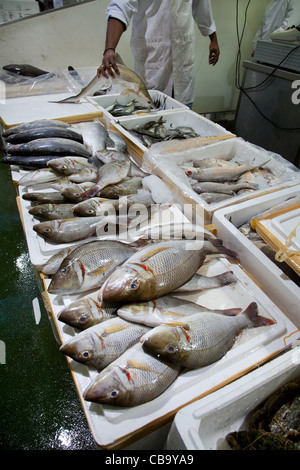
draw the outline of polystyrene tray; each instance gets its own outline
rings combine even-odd
[[[201,148],[172,155],[152,153],[152,149],[145,155],[143,168],[150,170],[158,176],[171,188],[174,195],[174,200],[180,204],[191,204],[198,215],[203,218],[205,224],[211,223],[212,216],[215,211],[241,202],[280,189],[296,185],[300,183],[300,171],[294,166],[279,156],[258,148],[240,138],[233,138],[225,141],[211,144]],[[192,189],[189,179],[180,166],[187,166],[191,160],[200,160],[205,158],[215,158],[234,159],[242,163],[248,163],[254,166],[265,163],[264,168],[272,171],[275,175],[276,179],[268,184],[261,178],[258,178],[254,181],[258,184],[258,189],[250,192],[246,192],[220,202],[210,204],[206,202]]]
[[[295,235],[291,240],[289,247],[292,249],[300,250],[300,228],[298,225],[300,222],[300,208],[297,209],[289,212],[267,220],[261,221],[261,224],[265,225],[272,233],[276,237],[283,243],[284,243],[291,233],[296,228]]]
[[[116,103],[123,104],[127,104],[134,100],[143,105],[144,103],[140,101],[138,95],[131,93],[126,94],[118,93],[120,94],[115,93],[113,94],[107,94],[99,96],[87,97],[88,101],[93,104],[100,109],[103,113],[103,117],[108,125],[111,120],[118,120],[119,118],[111,114],[106,108]],[[153,101],[160,99],[162,103],[165,97],[165,109],[161,111],[151,110],[150,115],[153,116],[158,113],[163,114],[167,111],[174,109],[188,109],[188,107],[174,99],[157,90],[149,90],[149,93]],[[142,115],[145,114],[145,111],[140,111],[134,115],[136,116],[138,114]]]
[[[300,196],[300,184],[291,188],[288,188],[238,204],[218,210],[214,213],[212,221],[216,228],[218,237],[222,239],[226,245],[237,252],[239,256],[241,264],[258,283],[264,291],[281,310],[300,328],[300,316],[299,312],[300,294],[300,288],[282,272],[282,270],[275,264],[244,235],[237,228],[247,222],[253,217],[285,201],[294,196]]]
[[[295,347],[245,376],[204,398],[184,408],[178,412],[173,422],[167,439],[166,450],[229,450],[230,447],[225,438],[228,433],[247,429],[246,421],[251,412],[281,386],[300,377],[300,346],[295,341]]]
[[[85,414],[96,443],[102,448],[115,449],[124,448],[129,444],[139,440],[141,436],[146,435],[170,422],[180,408],[213,391],[233,381],[267,360],[292,341],[297,329],[263,293],[238,265],[233,265],[225,259],[211,261],[203,266],[199,272],[211,276],[231,269],[238,279],[238,283],[198,294],[188,295],[184,297],[210,308],[221,308],[240,307],[244,309],[253,301],[257,301],[260,314],[274,319],[277,323],[271,326],[258,328],[244,331],[239,337],[234,346],[220,361],[206,367],[182,373],[166,391],[155,399],[142,405],[130,408],[115,407],[86,402],[83,398],[83,393],[98,372],[91,368],[78,363],[67,357],[68,361]],[[76,334],[73,328],[62,323],[57,318],[58,313],[67,305],[79,296],[56,296],[48,293],[49,303],[52,307],[52,317],[62,343]],[[45,278],[44,283],[46,289],[50,282]]]

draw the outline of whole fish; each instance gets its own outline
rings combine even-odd
[[[63,219],[75,217],[72,210],[73,204],[61,204],[45,203],[47,204],[38,205],[30,208],[28,212],[35,217],[42,219],[52,220],[59,219]]]
[[[142,348],[141,344],[137,343],[125,352],[97,375],[84,392],[83,398],[88,401],[125,407],[136,406],[150,401],[162,394],[174,381],[178,377],[180,370],[179,366],[171,365],[146,353]]]
[[[65,156],[57,158],[57,155],[55,158],[50,160],[46,165],[59,173],[67,176],[80,173],[81,171],[85,171],[87,169],[94,169],[95,167],[94,165],[90,164],[86,157],[77,157]]]
[[[87,169],[82,169],[77,173],[75,173],[69,176],[69,181],[72,182],[78,183],[89,182],[97,182],[99,179],[99,170],[95,168],[85,168]]]
[[[95,235],[99,222],[103,220],[102,216],[98,217],[93,217],[65,219],[60,219],[42,222],[33,226],[33,230],[48,241],[55,243],[68,243],[82,240],[94,235]]]
[[[66,199],[62,196],[60,192],[56,191],[44,192],[40,191],[34,191],[32,192],[24,193],[22,196],[23,199],[28,201],[42,203],[65,203]]]
[[[254,190],[258,188],[258,186],[253,184],[247,183],[228,184],[224,183],[225,184],[213,182],[200,182],[193,185],[193,190],[199,194],[202,193],[221,193],[225,194],[234,195],[239,191],[243,189],[252,189]]]
[[[4,69],[19,75],[23,75],[29,77],[36,77],[42,75],[50,73],[48,72],[36,67],[29,64],[9,64],[2,67]]]
[[[97,291],[72,302],[58,313],[58,320],[72,327],[82,330],[88,329],[92,326],[114,317],[116,316],[116,311],[119,305],[116,303],[105,303],[107,302],[100,303],[97,299]]]
[[[115,76],[115,78],[110,77],[107,79],[103,76],[98,77],[97,75],[93,78],[87,86],[83,88],[79,94],[56,102],[63,103],[79,103],[81,99],[87,96],[91,96],[97,91],[105,86],[116,85],[123,87],[123,95],[131,92],[136,93],[142,102],[155,109],[155,107],[144,83],[140,77],[134,72],[121,63],[120,57],[116,55],[116,60],[120,74]]]
[[[117,205],[118,204],[118,200],[112,200],[107,199],[98,197],[94,197],[94,198],[87,199],[78,203],[73,206],[73,212],[75,216],[80,217],[90,217],[98,215],[103,215],[101,210],[100,209],[102,205],[107,203],[112,204],[113,202]]]
[[[70,124],[64,122],[59,120],[45,119],[40,119],[42,120],[37,120],[26,123],[21,124],[11,127],[3,132],[3,136],[6,138],[11,135],[25,130],[36,129],[39,127],[60,127],[65,128],[70,127]]]
[[[95,368],[99,371],[102,370],[119,357],[129,348],[137,343],[143,335],[149,331],[148,327],[129,322],[117,316],[95,325],[79,333],[73,338],[62,344],[60,351],[64,354],[70,357],[76,361]]]
[[[218,193],[220,192],[215,193],[211,192],[212,193],[201,193],[201,198],[208,204],[212,204],[221,202],[232,198],[233,197],[233,193],[232,195],[223,193]]]
[[[234,167],[238,166],[238,163],[227,159],[232,157],[224,156],[224,158],[218,157],[220,158],[206,158],[197,160],[193,160],[193,166],[196,168],[200,168],[219,167]]]
[[[118,150],[110,149],[111,150],[106,149],[97,153],[97,156],[100,162],[104,164],[106,163],[110,163],[114,161],[124,161],[128,156],[126,152],[123,152]]]
[[[158,355],[184,367],[193,369],[206,366],[220,360],[232,347],[238,335],[245,329],[275,324],[273,320],[258,315],[257,305],[254,301],[240,314],[233,316],[228,316],[223,314],[202,312],[201,314],[194,314],[181,320],[158,326],[153,329],[141,339],[144,349],[152,354]]]
[[[89,197],[85,194],[87,190],[87,189],[91,188],[95,185],[94,184],[93,182],[84,182],[79,184],[70,182],[71,181],[67,180],[67,183],[60,188],[61,194],[64,198],[67,201],[77,203],[84,200],[88,198]]]
[[[116,184],[112,184],[105,187],[101,190],[100,195],[102,198],[113,199],[117,199],[123,196],[132,194],[136,193],[140,188],[141,190],[143,178],[141,177],[132,177],[124,180]]]
[[[85,145],[89,148],[92,154],[94,154],[98,152],[106,149],[106,144],[108,140],[108,131],[102,123],[98,122],[85,122],[78,125],[79,130],[81,131],[83,140]]]
[[[122,318],[129,321],[144,324],[150,327],[155,327],[159,325],[179,320],[180,321],[184,321],[186,316],[205,312],[208,313],[215,313],[231,315],[235,315],[242,310],[239,308],[235,308],[223,310],[213,310],[184,299],[177,298],[171,295],[168,295],[152,301],[136,303],[129,303],[117,309],[117,314]]]
[[[11,165],[16,165],[28,170],[31,170],[43,168],[47,168],[48,164],[52,160],[57,159],[57,155],[52,155],[44,156],[46,155],[38,156],[21,156],[15,155],[11,156],[7,155],[2,158],[1,162]]]
[[[207,255],[211,253],[216,253],[222,256],[229,256],[236,259],[236,254],[222,246],[220,240],[214,239],[215,240],[203,241],[170,240],[167,242],[161,242],[156,245],[149,245],[143,248],[131,257],[111,275],[103,285],[99,295],[103,300],[110,301],[125,302],[145,300],[152,300],[167,294],[175,290],[190,280],[203,263]]]
[[[49,293],[74,293],[83,292],[101,287],[104,282],[115,269],[118,266],[128,259],[137,250],[132,246],[115,241],[98,241],[82,244],[75,249],[63,260],[58,271],[53,276],[48,289]]]
[[[11,155],[49,155],[74,156],[78,156],[89,157],[90,153],[88,149],[82,144],[73,140],[61,138],[44,138],[40,139],[37,139],[27,143],[14,145],[9,143],[8,153]]]
[[[83,143],[83,139],[80,133],[70,128],[50,126],[48,127],[39,127],[21,131],[17,133],[11,135],[6,138],[7,142],[13,144],[18,144],[30,142],[30,141],[42,138],[62,138],[69,139]]]
[[[59,179],[59,177],[52,169],[48,168],[42,168],[28,173],[21,177],[18,183],[21,186],[29,186],[37,184],[41,184],[49,182],[52,182]]]
[[[230,168],[219,167],[215,168],[209,168],[189,170],[185,172],[188,176],[198,181],[205,182],[223,182],[234,181],[238,179],[242,174],[256,169],[261,167],[264,164],[256,165],[258,166],[253,166],[249,164],[244,164],[236,167]]]
[[[98,180],[96,184],[91,188],[86,191],[85,194],[88,197],[98,197],[102,195],[101,191],[107,186],[118,183],[124,179],[127,175],[129,171],[130,167],[130,161],[126,156],[123,161],[113,161],[109,163],[104,164],[99,170],[98,175]]]
[[[231,284],[236,283],[237,279],[234,274],[230,271],[218,275],[212,276],[207,276],[201,275],[196,273],[187,283],[175,290],[176,294],[177,293],[200,292],[208,289],[212,289],[222,287]]]

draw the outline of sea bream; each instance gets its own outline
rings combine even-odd
[[[59,269],[53,276],[48,289],[49,293],[78,293],[101,287],[104,282],[115,269],[119,265],[125,261],[136,252],[136,248],[126,244],[116,241],[107,241],[109,240],[100,241],[96,240],[91,242],[82,244],[72,251],[62,262]]]
[[[72,338],[62,344],[60,348],[61,352],[76,361],[95,368],[99,371],[101,371],[120,356],[129,348],[138,342],[142,336],[148,332],[149,328],[144,325],[129,322],[117,316],[114,317],[82,331]]]
[[[206,366],[220,360],[232,347],[238,335],[245,329],[272,325],[276,322],[268,318],[263,317],[258,314],[258,306],[254,301],[240,314],[232,316],[228,316],[223,314],[203,312],[188,316],[181,320],[174,321],[164,325],[157,326],[144,336],[141,340],[144,350],[150,353],[169,360],[183,367],[193,369]]]
[[[97,295],[97,291],[95,291],[70,303],[70,304],[61,310],[58,315],[58,320],[81,331],[89,328],[92,326],[107,320],[116,316],[116,312],[119,305],[118,303],[105,303],[107,302],[99,303]]]
[[[114,301],[125,302],[147,300],[152,300],[167,294],[175,290],[190,280],[204,262],[206,256],[211,253],[214,253],[236,259],[236,254],[223,246],[220,240],[215,239],[206,241],[198,240],[193,241],[179,240],[170,240],[166,242],[163,241],[155,245],[146,246],[131,257],[110,276],[104,284],[99,294],[100,298],[107,301],[114,299]]]
[[[136,303],[129,303],[117,309],[118,316],[129,321],[144,324],[150,327],[154,327],[163,324],[169,323],[177,320],[184,321],[184,318],[193,314],[204,313],[202,312],[210,313],[229,314],[234,315],[240,312],[241,308],[221,309],[210,309],[187,300],[176,297],[172,295],[167,295],[151,301]]]
[[[149,354],[144,351],[141,344],[137,343],[126,351],[117,359],[98,374],[84,392],[83,398],[88,401],[125,407],[136,406],[148,402],[161,395],[174,381],[178,377],[180,370],[179,366],[169,364]]]

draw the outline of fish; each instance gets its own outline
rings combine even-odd
[[[225,184],[213,182],[200,182],[193,185],[193,190],[199,194],[202,193],[221,193],[225,194],[234,195],[239,191],[243,189],[252,189],[254,190],[258,188],[258,186],[254,184],[246,183],[229,184],[223,183]]]
[[[116,241],[101,241],[96,240],[91,242],[82,244],[72,251],[62,262],[59,269],[53,276],[47,291],[51,293],[77,293],[86,291],[101,287],[105,281],[117,266],[121,264],[136,252],[136,248],[129,245]]]
[[[70,202],[77,203],[84,200],[88,198],[89,197],[85,195],[87,189],[94,187],[94,183],[92,182],[73,183],[68,180],[67,180],[66,184],[61,186],[60,189],[61,193],[65,200]]]
[[[68,178],[70,182],[80,183],[87,182],[97,182],[99,179],[99,170],[95,168],[85,168],[87,169],[82,169],[77,173],[75,173],[69,176],[69,178]]]
[[[27,143],[19,144],[10,144],[8,150],[7,150],[10,155],[45,155],[78,156],[89,157],[90,153],[88,149],[82,144],[73,140],[61,138],[44,138],[40,139],[37,139]]]
[[[116,184],[122,181],[128,174],[130,167],[130,161],[126,156],[122,161],[118,160],[107,163],[100,167],[98,174],[98,180],[96,184],[85,192],[85,197],[100,197],[102,189],[109,185]]]
[[[29,214],[37,218],[51,220],[59,219],[63,219],[75,217],[72,210],[73,204],[60,204],[47,203],[35,206],[29,209]]]
[[[208,289],[212,289],[217,288],[236,283],[238,278],[234,275],[232,271],[228,271],[214,276],[206,276],[196,273],[187,283],[175,290],[176,293],[200,292]]]
[[[262,166],[268,162],[254,166],[247,164],[243,164],[236,167],[230,168],[224,168],[220,167],[214,168],[209,168],[189,170],[186,171],[187,176],[202,182],[223,182],[234,181],[238,179],[242,174],[247,172],[252,171]]]
[[[112,150],[119,151],[123,153],[127,153],[127,144],[123,137],[117,133],[113,131],[108,130],[108,139],[106,143],[106,149],[108,150]]]
[[[50,73],[37,67],[33,66],[29,64],[9,64],[2,67],[3,69],[16,74],[21,75],[32,77],[36,77],[42,75]]]
[[[41,168],[43,169],[38,169],[34,171],[29,172],[23,176],[19,179],[18,184],[21,186],[30,186],[32,185],[45,183],[52,182],[58,179],[60,177],[50,169],[48,168]]]
[[[118,200],[111,200],[104,198],[97,197],[93,197],[82,201],[78,203],[73,206],[73,212],[75,216],[80,217],[90,217],[98,215],[103,215],[101,209],[102,204],[106,204],[107,203],[112,204],[113,201],[114,201],[115,204],[118,204]]]
[[[91,96],[97,91],[104,87],[107,87],[113,85],[118,85],[124,88],[123,89],[122,94],[127,94],[132,92],[138,95],[141,101],[155,110],[155,106],[143,81],[138,75],[123,64],[120,56],[116,53],[115,59],[120,73],[113,78],[111,76],[107,79],[103,76],[98,77],[97,75],[90,81],[88,85],[81,90],[79,94],[54,102],[59,103],[79,103],[81,99],[87,96]]]
[[[263,326],[270,326],[275,323],[272,319],[263,317],[258,314],[258,307],[256,302],[251,302],[244,311],[234,316],[215,313],[209,313],[193,314],[181,320],[158,326],[141,338],[142,345],[145,351],[166,359],[180,365],[185,368],[194,369],[207,366],[221,359],[232,347],[238,335],[245,329]]]
[[[222,167],[235,167],[239,165],[236,161],[228,160],[229,156],[224,156],[224,158],[205,158],[197,160],[193,160],[192,163],[193,163],[193,167],[198,168]]]
[[[41,272],[46,275],[51,275],[55,274],[58,270],[62,262],[67,255],[71,253],[71,251],[77,247],[79,245],[75,245],[70,247],[65,247],[59,250],[51,256],[50,257],[44,264],[41,268]]]
[[[109,135],[107,130],[103,124],[99,122],[84,122],[78,125],[78,128],[81,132],[83,140],[85,144],[90,150],[92,155],[98,152],[106,149],[106,144],[108,140]]]
[[[13,126],[5,130],[2,135],[6,138],[11,135],[19,132],[32,129],[36,129],[40,127],[52,127],[50,126],[57,127],[66,128],[70,127],[70,124],[59,120],[51,119],[39,119],[41,120],[37,120]]]
[[[175,365],[171,365],[145,352],[139,342],[125,351],[121,356],[100,372],[96,376],[85,390],[82,397],[87,401],[124,407],[130,407],[140,405],[148,402],[161,395],[164,391],[168,389],[178,376],[180,372],[180,368]]]
[[[68,128],[62,127],[48,126],[50,127],[39,127],[26,130],[10,135],[6,139],[7,142],[11,144],[20,144],[29,142],[37,139],[44,138],[60,138],[69,139],[73,141],[77,141],[83,144],[83,137],[79,132],[74,130],[69,127]]]
[[[49,162],[54,159],[57,159],[57,155],[53,155],[31,156],[6,155],[2,158],[1,162],[6,164],[19,166],[25,169],[30,170],[38,169],[43,168],[47,168]]]
[[[22,199],[33,202],[46,203],[65,203],[66,199],[63,197],[59,191],[41,192],[43,191],[32,191],[34,192],[30,192],[22,194]]]
[[[218,193],[220,192],[215,193],[211,192],[212,193],[201,193],[201,198],[208,204],[212,204],[221,202],[227,200],[231,199],[233,196],[233,195],[222,193]]]
[[[90,169],[94,169],[95,167],[94,165],[89,163],[88,159],[85,157],[74,157],[68,156],[58,157],[56,156],[55,158],[50,160],[46,165],[51,168],[60,174],[68,176],[75,174],[77,174],[83,170]]]
[[[49,242],[56,243],[68,243],[82,240],[95,235],[99,222],[103,220],[102,216],[98,217],[75,218],[69,219],[59,219],[43,222],[33,225],[33,230],[38,234]]]
[[[187,316],[200,313],[214,313],[231,315],[235,315],[241,312],[241,308],[221,309],[210,309],[187,300],[178,298],[171,295],[167,295],[157,299],[146,302],[129,303],[122,306],[117,310],[117,315],[128,321],[140,323],[150,327],[155,327],[159,325],[179,320],[180,321],[184,321]]]
[[[81,331],[85,330],[93,326],[116,316],[116,312],[119,305],[118,303],[105,303],[107,302],[100,303],[98,300],[98,291],[95,291],[72,302],[58,313],[58,320]]]
[[[211,253],[216,253],[222,256],[228,256],[236,259],[236,254],[222,245],[221,241],[217,239],[200,241],[175,240],[163,241],[155,245],[148,245],[140,250],[126,261],[122,266],[118,267],[115,271],[105,282],[100,291],[100,298],[106,301],[110,301],[113,299],[118,302],[143,301],[152,300],[167,294],[175,290],[189,281],[204,262],[206,256]]]
[[[62,344],[59,351],[76,361],[101,371],[120,356],[129,348],[137,343],[143,335],[150,331],[147,326],[129,322],[117,316],[106,320],[80,332],[74,337]]]
[[[102,198],[113,199],[117,199],[123,196],[130,195],[136,193],[142,186],[143,177],[132,177],[124,180],[116,184],[111,184],[101,189],[100,195]]]

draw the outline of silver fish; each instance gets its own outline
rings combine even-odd
[[[86,291],[101,287],[104,282],[115,269],[118,266],[128,259],[132,254],[136,252],[135,248],[117,241],[100,241],[96,240],[89,243],[82,244],[72,251],[62,262],[59,269],[53,276],[48,289],[49,293],[77,293]]]
[[[60,186],[61,195],[63,196],[66,201],[77,203],[84,200],[88,198],[86,195],[86,191],[94,186],[94,183],[92,182],[73,183],[68,180],[67,180],[66,184]]]
[[[77,157],[66,156],[53,159],[47,163],[47,166],[51,168],[59,173],[67,176],[71,175],[75,173],[78,174],[82,170],[91,169],[95,169],[94,165],[90,164],[87,158],[83,157]]]
[[[97,91],[104,87],[113,84],[123,87],[123,93],[127,93],[132,92],[137,94],[141,101],[155,109],[155,107],[144,83],[138,75],[124,65],[118,55],[116,55],[116,60],[120,74],[115,76],[115,78],[110,77],[107,79],[103,76],[98,77],[97,75],[93,78],[87,86],[82,89],[80,93],[74,96],[58,101],[60,103],[79,103],[81,99],[87,96],[92,96]]]
[[[193,166],[196,168],[200,168],[221,167],[234,167],[238,166],[238,163],[227,159],[232,157],[224,156],[224,158],[206,158],[197,160],[193,160]]]
[[[156,245],[149,245],[139,251],[131,257],[110,276],[104,284],[99,294],[102,299],[108,301],[112,299],[118,302],[122,302],[146,300],[152,300],[167,294],[175,290],[184,284],[188,282],[204,262],[206,256],[211,253],[216,253],[222,256],[229,256],[236,259],[236,254],[222,246],[220,240],[201,241],[170,240],[167,242],[161,242]]]
[[[46,204],[38,205],[31,208],[28,212],[35,217],[48,220],[63,219],[75,217],[72,210],[73,204],[58,204],[48,203]]]
[[[98,122],[86,122],[79,124],[78,129],[80,129],[84,143],[90,150],[93,155],[98,152],[106,149],[106,145],[108,138],[108,131],[102,123]]]
[[[205,312],[208,313],[215,313],[231,315],[235,315],[242,310],[239,308],[235,308],[223,310],[210,309],[187,300],[178,298],[171,295],[167,295],[151,301],[136,303],[129,303],[117,309],[117,314],[122,318],[129,321],[144,324],[150,327],[153,327],[178,320],[183,321],[186,316]]]
[[[130,348],[97,375],[84,392],[83,397],[85,400],[93,402],[127,407],[139,405],[150,401],[162,394],[174,381],[180,373],[179,367],[174,365],[170,365],[160,360],[145,352],[139,343]]]
[[[41,272],[46,275],[51,275],[56,273],[65,257],[69,254],[70,254],[72,250],[76,248],[79,245],[75,245],[71,247],[66,247],[61,249],[49,258],[41,268]]]
[[[72,182],[78,183],[89,182],[97,182],[99,178],[99,170],[94,168],[86,168],[77,173],[75,173],[69,176],[69,181]]]
[[[43,168],[28,173],[21,177],[18,183],[21,186],[29,186],[37,184],[41,184],[45,183],[52,182],[59,179],[59,176],[49,168]]]
[[[230,271],[218,275],[212,276],[207,276],[201,275],[196,273],[187,283],[175,290],[175,292],[178,293],[199,292],[204,290],[217,288],[232,284],[237,282],[237,279],[234,274]]]
[[[212,204],[221,202],[227,200],[231,199],[233,196],[233,195],[222,193],[216,192],[218,193],[209,192],[211,193],[201,193],[201,198],[208,204]]]
[[[74,215],[78,217],[90,217],[98,215],[103,215],[102,211],[101,208],[103,204],[105,208],[106,203],[110,204],[114,201],[116,205],[117,205],[119,201],[117,200],[111,200],[103,198],[98,197],[94,197],[94,198],[87,199],[80,202],[74,205],[73,208]]]
[[[107,320],[116,316],[116,311],[119,305],[116,303],[105,303],[107,302],[100,303],[97,299],[97,291],[72,302],[58,313],[58,320],[81,331],[89,328],[92,326]]]
[[[213,182],[198,182],[192,186],[194,191],[198,193],[198,194],[203,193],[221,193],[225,194],[234,195],[239,191],[243,189],[252,189],[254,190],[258,188],[258,186],[250,183],[225,184]]]
[[[135,323],[131,323],[117,316],[95,325],[79,333],[73,338],[62,344],[60,351],[64,354],[70,357],[76,361],[95,368],[99,371],[103,369],[123,354],[129,348],[138,342],[142,336],[148,332],[149,328],[143,325],[139,325]]]
[[[273,320],[258,315],[257,305],[254,301],[240,314],[233,316],[215,313],[206,313],[194,314],[183,319],[183,321],[176,321],[163,325],[157,326],[144,336],[141,340],[144,349],[152,354],[158,355],[184,367],[193,369],[195,368],[204,367],[221,359],[233,345],[236,338],[242,330],[275,324]]]
[[[248,164],[244,164],[236,167],[231,168],[227,168],[217,167],[200,169],[188,170],[185,173],[189,176],[198,181],[205,182],[223,182],[234,181],[238,179],[242,174],[247,172],[252,171],[264,165],[262,164],[255,166]]]
[[[125,153],[127,152],[127,144],[123,137],[117,133],[113,131],[108,130],[109,137],[106,144],[106,149],[108,150],[112,150],[119,151]]]
[[[130,167],[130,161],[127,157],[122,161],[113,161],[109,163],[104,164],[99,170],[98,175],[99,177],[97,183],[91,188],[86,191],[85,195],[88,197],[93,197],[100,196],[103,189],[107,186],[118,183],[124,179],[127,175],[129,171]]]
[[[68,243],[82,240],[94,235],[95,235],[99,222],[103,220],[102,216],[98,217],[93,217],[65,219],[59,219],[50,221],[42,222],[33,226],[33,230],[45,239],[54,243]]]
[[[132,177],[124,180],[117,184],[112,184],[107,186],[101,190],[100,196],[104,198],[111,199],[117,199],[123,196],[132,194],[136,193],[140,188],[141,190],[143,178],[141,177]]]
[[[42,203],[65,203],[66,201],[59,191],[41,192],[43,191],[34,191],[32,192],[24,193],[22,196],[23,199],[28,201]]]

